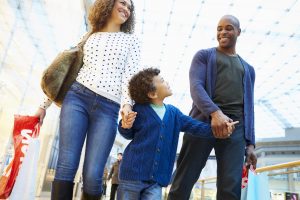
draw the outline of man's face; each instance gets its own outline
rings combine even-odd
[[[219,22],[218,24],[217,31],[217,39],[219,43],[219,46],[226,49],[233,48],[235,47],[236,42],[237,38],[240,34],[240,28],[236,26],[233,22],[234,22],[231,18],[227,17],[223,17]]]

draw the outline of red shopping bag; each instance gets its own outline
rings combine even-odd
[[[243,168],[242,177],[242,189],[247,187],[248,181],[248,170],[246,166],[244,164]]]
[[[21,165],[25,155],[27,151],[29,139],[32,138],[38,137],[40,127],[38,122],[40,118],[32,116],[27,116],[15,115],[14,118],[13,139],[14,149],[14,157],[13,159],[6,169],[3,174],[0,178],[1,187],[0,188],[0,199],[4,199],[8,198],[12,190]]]

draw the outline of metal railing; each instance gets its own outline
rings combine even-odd
[[[300,167],[300,160],[296,161],[284,163],[274,165],[266,166],[258,168],[255,170],[258,174],[263,172],[267,172],[277,170],[286,169],[290,169],[296,167]],[[217,177],[210,177],[203,179],[199,179],[198,182],[201,186],[201,200],[204,200],[205,198],[205,184],[215,183]],[[296,173],[300,173],[300,170],[288,170],[283,172],[269,173],[268,176],[274,176],[287,174]]]

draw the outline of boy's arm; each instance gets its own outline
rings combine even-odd
[[[182,114],[179,110],[180,120],[180,131],[185,132],[186,132],[195,136],[200,137],[209,138],[213,138],[213,136],[210,124],[206,123],[196,120],[189,116]]]
[[[122,125],[122,118],[119,122],[118,129],[119,132],[124,138],[129,139],[133,139],[134,135],[133,128],[123,128]]]
[[[189,116],[184,115],[184,114],[179,111],[181,126],[181,131],[186,132],[195,136],[199,137],[212,138],[213,136],[211,128],[211,125],[207,123],[205,123],[201,121],[196,120]],[[235,124],[239,123],[239,121],[235,121],[233,122],[228,122],[226,123],[227,127],[227,130],[229,134],[223,137],[219,137],[219,139],[224,139],[230,137],[235,128]]]
[[[122,118],[119,123],[118,129],[120,133],[124,138],[129,139],[133,139],[134,133],[132,128],[137,114],[136,112],[132,112],[127,116],[126,117],[123,113],[121,114]]]

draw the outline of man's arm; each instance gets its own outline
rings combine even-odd
[[[225,115],[223,113],[219,108],[212,100],[209,96],[205,89],[205,83],[207,79],[207,65],[208,61],[207,56],[208,58],[207,52],[203,51],[198,51],[194,57],[191,66],[189,74],[190,84],[190,90],[192,99],[197,108],[206,115],[212,117],[211,125],[213,133],[216,138],[226,138],[228,134],[226,122],[232,122],[232,120]]]
[[[218,106],[212,101],[205,89],[206,82],[207,76],[206,78],[207,72],[207,53],[204,51],[198,51],[195,55],[192,61],[189,73],[190,89],[190,91],[193,102],[199,110],[203,113],[208,116],[213,112],[219,110]]]
[[[252,95],[252,108],[253,112],[252,115],[253,115],[252,119],[253,121],[251,129],[252,135],[251,141],[248,142],[245,152],[246,158],[246,166],[249,167],[251,166],[249,165],[253,165],[254,170],[256,167],[257,162],[257,158],[255,152],[255,137],[254,120],[254,90],[255,76],[255,72],[253,67],[251,65],[249,69],[251,79]]]

